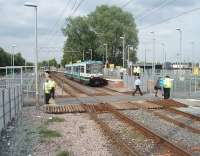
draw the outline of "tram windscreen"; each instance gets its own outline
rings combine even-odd
[[[89,73],[93,74],[102,73],[102,64],[87,64],[86,67],[86,72]]]

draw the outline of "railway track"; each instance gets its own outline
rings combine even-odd
[[[68,84],[70,83],[63,83],[66,81],[60,77],[56,75],[52,74],[52,80],[53,78],[55,82],[62,88],[64,88],[62,89],[70,95],[72,96],[70,97],[79,97],[84,96],[84,97],[89,95],[87,94],[86,94],[79,89],[78,91],[77,88],[71,85]]]
[[[130,110],[130,104],[124,109],[120,109],[121,106],[113,104],[106,103],[106,104],[99,101],[99,104],[95,104],[88,105],[84,104],[76,105],[52,106],[46,106],[44,110],[48,113],[53,113],[57,114],[64,113],[88,113],[91,119],[93,119],[97,124],[109,138],[111,138],[112,142],[123,150],[126,155],[143,155],[138,151],[132,147],[124,140],[119,138],[117,134],[112,130],[112,125],[111,127],[105,122],[100,118],[99,119],[98,114],[106,113],[111,114],[117,118],[120,121],[128,126],[138,130],[143,135],[148,138],[152,138],[155,143],[157,148],[161,146],[163,147],[161,151],[162,155],[177,155],[184,156],[191,155],[190,151],[186,150],[170,141],[164,137],[158,134],[152,130],[146,127],[142,124],[132,119],[120,112],[120,110]],[[163,102],[159,101],[148,101],[149,105],[143,104],[135,104],[132,110],[139,109],[144,109],[148,111],[163,109],[169,111],[176,113],[178,111],[173,107],[185,107],[187,106],[181,103],[175,102],[171,100]],[[96,96],[96,94],[92,94],[88,92],[83,91],[84,88],[77,87],[78,85],[74,87],[74,83],[67,81],[63,88],[67,93],[75,91],[79,93],[73,93],[69,95],[76,97],[80,97],[80,93],[86,96]],[[177,120],[173,120],[158,112],[153,112],[155,116],[157,116],[162,119],[175,124],[180,127],[185,128],[195,133],[199,134],[199,130],[182,123],[178,122]],[[62,81],[66,82],[62,78],[58,76],[54,76],[54,79],[60,86]],[[199,121],[198,117],[188,114],[182,116],[186,116],[197,121]],[[98,93],[102,90],[98,88]],[[110,95],[107,92],[106,95]],[[104,89],[101,91],[105,91]],[[177,114],[183,114],[182,113]]]
[[[57,73],[51,73],[52,78],[56,77],[58,79],[66,84],[67,84],[71,87],[79,91],[80,92],[81,92],[88,95],[89,96],[98,96],[109,95],[108,93],[104,92],[103,92],[100,90],[90,87],[90,88],[86,86],[83,85],[71,80],[67,79],[63,74]]]
[[[163,100],[159,100],[157,101],[146,101],[148,102],[163,106],[165,109],[166,110],[170,112],[172,112],[183,116],[191,119],[192,120],[196,121],[200,121],[200,117],[186,112],[181,111],[175,108],[176,107],[181,107],[180,104],[184,107],[188,107],[187,106],[181,103],[177,102],[173,100],[165,100],[167,101]]]
[[[69,85],[71,87],[79,91],[88,95],[89,96],[98,96],[115,95],[120,95],[124,94],[117,91],[115,91],[105,87],[95,87],[85,86],[76,82],[72,80],[67,79],[65,76],[59,73],[51,73],[52,78],[55,78],[60,79],[58,80],[62,82],[61,84],[60,82],[58,83],[61,87],[63,82],[64,82],[64,83]]]
[[[127,155],[142,155],[127,145],[129,144],[125,142],[124,141],[119,139],[109,126],[104,122],[100,119],[98,118],[97,114],[104,113],[109,113],[113,115],[122,122],[128,125],[129,126],[134,128],[140,131],[145,137],[150,138],[154,140],[157,147],[162,146],[163,148],[161,149],[166,149],[168,155],[170,150],[171,155],[176,155],[185,156],[190,155],[189,152],[174,144],[165,138],[158,134],[154,132],[150,129],[146,127],[142,124],[137,122],[120,112],[112,105],[108,103],[100,103],[102,104],[94,105],[88,105],[84,104],[78,105],[77,106],[71,105],[67,106],[70,111],[79,113],[81,112],[88,113],[93,120],[99,125],[104,132],[105,133],[119,146],[120,146],[126,151]],[[56,110],[56,107],[52,107],[50,111],[56,113],[60,113],[58,112],[60,111]],[[67,109],[66,107],[62,107]],[[161,153],[164,151],[160,151]]]
[[[97,109],[95,109],[98,113],[102,111],[111,113],[113,115],[122,122],[126,124],[131,127],[135,128],[140,131],[143,135],[154,140],[156,145],[156,146],[160,148],[160,146],[165,147],[164,149],[168,152],[164,154],[167,154],[181,156],[189,156],[190,154],[189,152],[174,144],[160,135],[154,132],[143,125],[137,122],[132,119],[128,118],[127,116],[116,110],[116,108],[111,105],[107,103],[106,104],[102,104],[100,108],[99,105]],[[90,114],[91,118],[99,124],[100,124],[100,127],[105,131],[113,138],[119,138],[119,136],[115,137],[115,135],[112,131],[111,128],[100,119],[97,116],[93,111],[92,113],[90,108],[88,112]],[[124,149],[126,149],[130,156],[131,155],[141,155],[140,153],[136,152],[136,149],[129,148],[127,144],[124,145],[124,142],[120,140],[116,139],[118,140],[114,140],[119,143],[117,144],[122,144]],[[88,110],[88,108],[85,104],[84,106],[85,110]],[[159,152],[163,154],[163,151],[161,151]],[[167,147],[167,151],[166,149]]]
[[[194,133],[200,134],[200,129],[195,128],[189,125],[182,122],[175,118],[175,119],[172,117],[170,117],[166,114],[173,113],[168,111],[170,110],[163,109],[163,105],[162,108],[162,110],[161,111],[157,110],[155,112],[155,109],[152,110],[148,109],[147,105],[150,104],[151,106],[151,103],[145,102],[141,103],[135,102],[130,102],[135,105],[139,108],[141,108],[147,111],[148,112],[153,113],[153,115],[157,116],[162,119],[166,121],[174,124],[182,128],[184,128]],[[167,112],[164,113],[162,112],[163,110]],[[175,112],[174,115],[176,115]],[[158,106],[160,106],[159,104]],[[154,107],[156,107],[155,105]]]

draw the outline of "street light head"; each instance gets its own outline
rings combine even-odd
[[[120,37],[120,39],[124,39],[124,37]]]
[[[35,7],[36,9],[37,5],[29,3],[25,3],[24,6],[29,7]]]
[[[16,44],[13,44],[12,47],[16,47]]]
[[[154,31],[150,32],[150,33],[154,34]]]
[[[181,31],[181,29],[180,28],[176,28],[177,31]]]

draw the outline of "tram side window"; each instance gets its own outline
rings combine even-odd
[[[86,73],[91,73],[91,65],[87,64],[86,67]]]
[[[78,72],[78,67],[76,65],[75,70],[77,74]]]
[[[71,72],[71,67],[67,67],[67,70],[70,74]]]
[[[81,73],[84,73],[84,66],[80,66],[80,69]]]

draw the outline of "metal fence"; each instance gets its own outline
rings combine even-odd
[[[17,117],[18,114],[21,110],[23,103],[22,89],[20,85],[16,85],[11,87],[9,86],[1,86],[0,89],[0,131],[1,133],[2,129],[5,129],[7,125],[12,119]]]
[[[171,95],[172,97],[181,98],[200,98],[200,76],[194,76],[190,70],[182,70],[178,71],[174,70],[157,70],[153,75],[151,70],[145,70],[147,71],[141,73],[141,77],[142,85],[141,87],[144,92],[150,93],[154,93],[154,87],[156,82],[159,77],[163,77],[167,75],[174,80],[173,81],[173,87],[171,90]],[[123,72],[119,70],[115,69],[109,70],[111,69],[105,69],[104,72],[104,76],[108,78],[121,79],[122,77],[124,84],[130,89],[128,90],[133,90],[135,86],[134,83],[136,76],[131,76],[130,72],[124,71]]]

